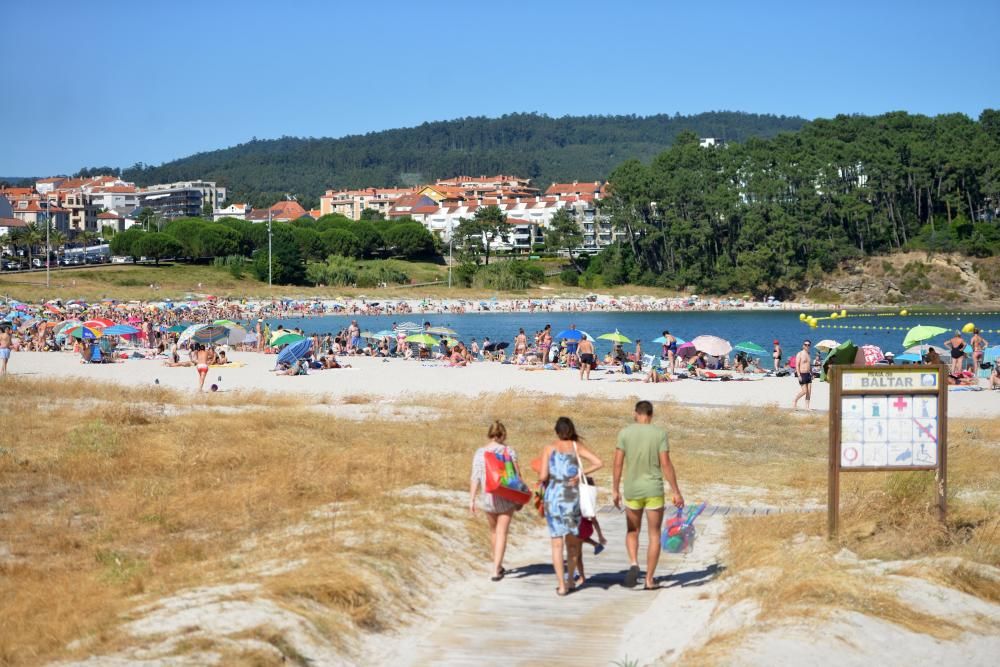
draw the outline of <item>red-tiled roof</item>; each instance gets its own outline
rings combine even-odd
[[[579,194],[586,192],[591,193],[599,191],[603,185],[599,182],[575,182],[573,183],[554,183],[546,190],[545,195],[552,195]]]
[[[0,227],[26,227],[27,223],[19,219],[13,218],[0,218]]]
[[[308,215],[306,211],[297,201],[282,201],[275,204],[270,208],[272,219],[281,219],[294,220]]]
[[[120,219],[119,215],[109,212],[105,212],[97,215],[97,219]]]

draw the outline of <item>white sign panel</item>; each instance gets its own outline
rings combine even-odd
[[[936,395],[888,394],[890,395],[846,396],[841,398],[841,465],[846,468],[901,466],[933,466],[937,464],[937,448],[939,433]],[[879,377],[878,382],[895,382],[900,379],[922,382],[923,373],[905,373],[898,377]],[[844,385],[847,389],[847,378],[852,374],[859,380],[865,378],[865,373],[848,374],[844,373]]]

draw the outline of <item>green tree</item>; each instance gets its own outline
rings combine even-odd
[[[214,214],[214,210],[212,204],[207,202],[203,204],[202,211],[202,217],[212,221]]]
[[[20,244],[25,248],[30,265],[32,261],[35,248],[44,242],[45,237],[43,232],[39,230],[37,224],[33,223],[28,223],[25,227],[20,230],[19,236]]]
[[[181,245],[176,239],[166,233],[158,232],[144,233],[134,241],[133,253],[144,256],[148,259],[153,259],[157,266],[161,259],[179,256],[183,251]]]
[[[370,208],[366,208],[361,211],[360,220],[363,221],[370,221],[383,220],[385,219],[384,215],[380,212]]]
[[[406,222],[394,225],[384,234],[385,244],[393,254],[410,259],[434,256],[434,243],[432,235],[423,225],[417,222]]]
[[[273,282],[277,284],[292,285],[302,284],[305,279],[305,265],[292,231],[289,225],[279,223],[272,226],[272,256],[270,264]],[[269,265],[267,243],[265,239],[263,246],[254,253],[253,270],[258,280],[267,281],[269,277]]]
[[[580,247],[583,242],[583,235],[577,222],[567,209],[563,208],[555,213],[545,232],[545,246],[552,251],[559,251],[566,250],[573,266],[577,273],[582,273],[582,269],[578,264],[573,253],[574,249]]]
[[[135,225],[113,237],[110,242],[110,250],[113,255],[131,257],[133,261],[137,261],[138,258],[142,253],[136,251],[136,245],[138,240],[147,233],[139,226]]]
[[[339,229],[335,228],[323,232],[320,237],[324,253],[328,256],[333,255],[351,258],[358,258],[362,256],[363,249],[360,240],[352,233],[344,229]]]
[[[463,252],[464,256],[475,261],[481,251],[484,257],[484,264],[489,266],[490,251],[494,242],[500,240],[502,233],[507,229],[506,216],[498,206],[489,206],[478,209],[473,218],[462,218],[453,232],[455,238]]]

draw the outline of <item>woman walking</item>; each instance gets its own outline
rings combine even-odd
[[[485,456],[498,453],[502,455],[505,451],[509,453],[519,477],[520,473],[517,462],[517,453],[506,445],[507,430],[500,421],[494,421],[487,433],[489,441],[486,445],[476,450],[473,460],[470,487],[470,513],[477,514],[477,491],[481,490],[479,497],[479,508],[485,513],[489,525],[493,564],[491,580],[495,582],[501,580],[506,572],[503,565],[509,527],[513,514],[521,506],[486,491],[486,481]]]
[[[542,451],[540,478],[545,487],[544,500],[546,518],[551,540],[552,559],[558,583],[557,594],[563,596],[575,588],[572,578],[567,578],[567,569],[570,576],[577,570],[578,538],[581,517],[579,493],[579,482],[581,462],[585,460],[590,464],[582,470],[582,475],[589,475],[602,467],[602,461],[582,443],[573,423],[568,417],[559,417],[555,425],[556,441],[546,446]],[[567,565],[564,570],[564,557]]]

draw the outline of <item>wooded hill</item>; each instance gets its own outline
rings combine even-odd
[[[214,181],[229,188],[229,201],[248,201],[256,206],[269,205],[289,192],[298,196],[305,205],[313,206],[326,189],[409,185],[457,175],[512,174],[531,178],[542,189],[557,181],[603,180],[619,164],[630,158],[648,160],[670,146],[680,131],[740,142],[752,137],[766,138],[801,128],[806,122],[803,118],[730,112],[711,112],[688,116],[568,116],[556,118],[530,113],[509,114],[498,118],[472,117],[340,138],[307,138],[285,137],[273,140],[254,140],[229,148],[201,153],[156,166],[138,164],[123,170],[124,179],[143,185],[199,178]]]

